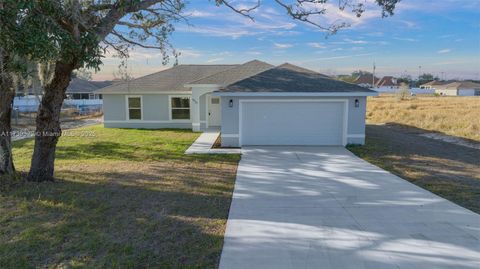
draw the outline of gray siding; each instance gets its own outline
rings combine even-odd
[[[123,95],[103,95],[103,100],[104,120],[107,121],[118,121],[125,120],[126,118],[126,111],[125,96]]]
[[[169,100],[169,94],[146,94],[142,95],[142,113],[143,121],[133,120],[127,120],[126,94],[105,94],[103,98],[104,102],[104,126],[108,128],[139,128],[150,129],[173,128],[192,129],[191,121],[170,121]],[[205,123],[201,123],[201,128],[205,128]],[[204,115],[202,120],[206,119]],[[191,95],[183,95],[189,97]],[[203,98],[203,102],[205,102],[205,98]]]
[[[168,95],[160,94],[153,94],[151,95],[142,95],[143,101],[143,120],[148,121],[169,121],[169,99]]]
[[[365,134],[366,97],[234,97],[224,96],[221,101],[222,111],[222,125],[221,130],[222,134],[230,137],[222,137],[222,146],[236,147],[239,146],[239,138],[231,137],[233,135],[239,135],[239,100],[254,99],[313,99],[311,98],[320,99],[349,99],[347,135],[347,143],[356,144],[364,144],[364,137],[357,137]],[[358,99],[360,103],[358,108],[355,107],[355,99]],[[229,101],[233,99],[233,107],[229,107]],[[349,138],[348,135],[353,135],[358,136]]]

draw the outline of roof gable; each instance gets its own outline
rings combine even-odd
[[[280,65],[280,66],[270,69],[253,76],[234,83],[218,91],[219,92],[295,92],[299,93],[332,92],[374,92],[374,91],[352,84],[330,78],[318,73],[308,70],[292,65]]]
[[[231,84],[235,82],[249,77],[269,69],[275,67],[272,65],[258,60],[254,60],[232,68],[195,81],[188,83],[188,85],[202,85],[206,84],[227,85]]]
[[[131,93],[140,92],[145,93],[186,91],[190,89],[184,87],[184,85],[191,82],[235,67],[239,65],[178,65],[171,68],[148,75],[126,82],[109,86],[99,90],[98,93]]]

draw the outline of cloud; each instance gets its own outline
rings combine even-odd
[[[278,49],[285,49],[293,47],[293,44],[283,43],[274,43],[274,47]]]
[[[205,18],[214,17],[215,15],[214,13],[208,12],[198,10],[194,10],[189,13],[187,13],[186,17],[201,18]]]
[[[192,49],[177,49],[177,52],[181,53],[179,57],[186,57],[197,58],[202,56],[204,55],[200,52],[196,50]]]
[[[224,60],[224,58],[212,58],[214,59],[210,59],[205,62],[210,63],[218,62]]]
[[[350,44],[367,44],[370,42],[363,40],[354,40],[347,38],[345,39],[344,40],[344,41]]]
[[[255,19],[254,21],[234,12],[227,8],[223,7],[214,7],[208,8],[204,11],[194,10],[190,12],[190,24],[196,26],[193,27],[181,24],[175,27],[178,32],[186,32],[199,34],[208,36],[225,37],[236,39],[247,36],[283,35],[296,35],[300,33],[296,31],[292,31],[297,25],[287,16],[278,12],[274,9],[266,5],[263,5],[250,13]],[[186,13],[189,14],[188,10]]]
[[[315,48],[321,49],[326,48],[322,43],[314,42],[309,42],[311,43],[307,43],[310,47]]]
[[[418,39],[410,38],[394,37],[393,38],[393,39],[401,41],[416,42],[418,41]]]
[[[442,49],[437,51],[438,54],[445,54],[451,52],[451,49],[447,49],[449,48],[445,49]]]
[[[326,57],[311,59],[303,61],[300,63],[305,63],[319,61],[326,61],[331,60],[344,59],[357,57],[373,55],[375,53],[365,53],[361,54],[347,55],[334,56],[330,57]]]
[[[246,53],[246,54],[253,55],[261,55],[264,53],[257,51],[249,51],[247,52]]]

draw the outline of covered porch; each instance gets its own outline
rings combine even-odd
[[[221,98],[217,96],[213,96],[212,92],[218,89],[218,87],[192,87],[191,105],[191,109],[192,131],[220,130],[221,122]]]

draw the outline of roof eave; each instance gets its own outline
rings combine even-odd
[[[308,96],[313,97],[328,97],[330,96],[335,97],[342,96],[346,97],[357,96],[378,96],[380,93],[374,91],[370,92],[217,92],[212,92],[212,95],[217,96],[227,96],[250,97],[293,97],[297,96],[308,97]]]
[[[226,85],[218,84],[184,84],[184,87],[188,88],[195,87],[212,88],[220,88],[225,86]]]

